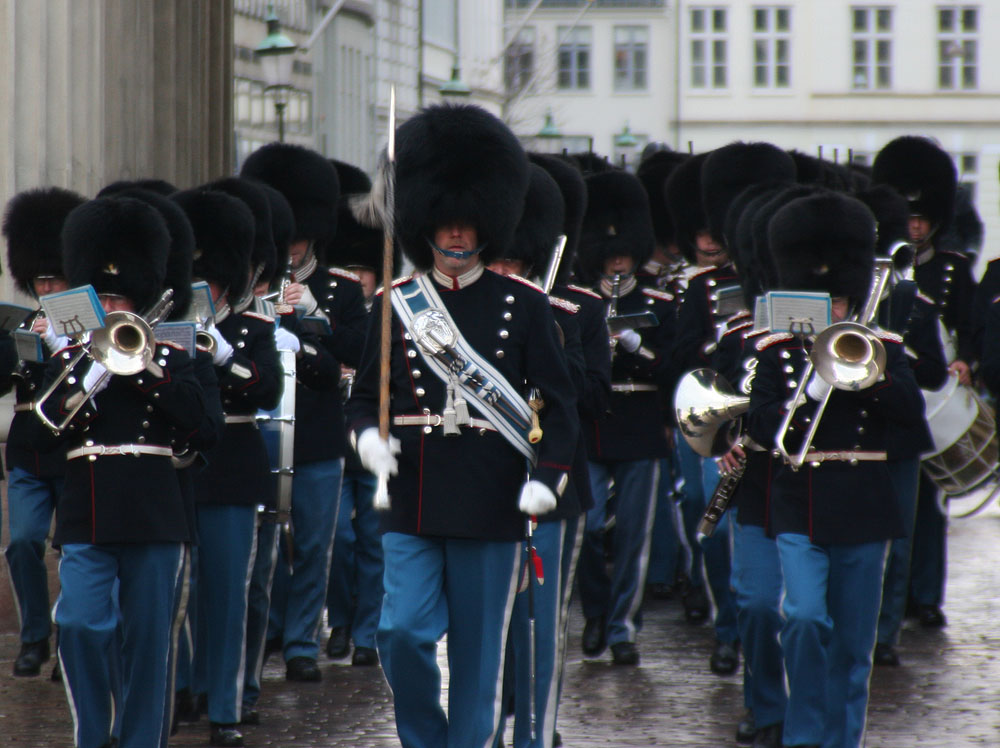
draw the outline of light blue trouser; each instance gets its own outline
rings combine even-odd
[[[266,514],[262,520],[259,516],[257,531],[257,549],[248,594],[245,679],[242,700],[244,707],[256,705],[259,699],[266,637],[267,637],[272,583],[277,563],[279,532],[280,526]]]
[[[373,474],[360,470],[347,470],[344,475],[333,547],[326,602],[328,613],[328,622],[331,627],[350,627],[355,646],[374,648],[383,594],[382,580],[383,562],[378,512],[373,507],[376,480]]]
[[[697,527],[719,481],[718,469],[714,458],[703,458],[693,451],[684,439],[678,439],[677,450],[684,481],[681,504],[685,535],[692,557],[690,576],[692,587],[703,586],[702,561],[716,609],[714,624],[716,636],[720,641],[731,643],[738,639],[735,605],[730,591],[731,563],[728,513],[723,516],[711,537],[704,539],[700,544],[697,540]]]
[[[780,534],[777,542],[786,592],[783,604],[784,624],[781,636],[789,693],[783,736],[786,745],[820,744],[825,748],[855,748],[861,744],[864,733],[872,662],[884,567],[888,543],[880,542],[852,545],[815,545],[804,535]]]
[[[579,576],[581,602],[585,618],[607,617],[607,643],[634,642],[641,625],[641,607],[647,570],[659,469],[659,460],[646,459],[610,463],[588,462],[594,506],[586,515],[586,527],[580,559]],[[609,580],[605,567],[603,549],[610,485],[613,480],[616,500],[614,539],[614,576]]]
[[[293,531],[292,570],[288,569],[285,550],[280,551],[273,583],[268,638],[282,637],[286,662],[296,657],[318,658],[320,632],[327,587],[343,467],[343,458],[296,465],[293,481],[291,516]]]
[[[882,644],[897,645],[906,605],[909,583],[910,561],[916,514],[917,494],[920,466],[920,461],[917,457],[906,460],[896,460],[887,462],[903,521],[905,536],[891,540],[888,560],[886,566],[881,608],[878,622],[877,641]]]
[[[165,544],[64,544],[59,568],[61,591],[52,615],[60,630],[58,649],[64,684],[74,720],[74,741],[81,748],[94,748],[108,743],[114,731],[118,734],[120,748],[146,748],[162,744],[167,698],[171,626],[177,585],[182,572],[184,555],[181,543]],[[121,703],[115,703],[120,690]],[[114,723],[120,711],[118,728]]]
[[[197,586],[193,596],[197,605],[194,659],[193,692],[207,694],[209,720],[214,723],[231,724],[240,722],[246,649],[247,591],[256,551],[256,507],[212,504],[199,504],[197,508],[199,537]]]
[[[51,632],[48,581],[44,557],[53,513],[62,493],[64,478],[46,479],[37,477],[20,468],[12,467],[8,476],[9,534],[10,538],[5,554],[19,614],[21,642],[32,643],[47,639]]]
[[[384,673],[393,693],[397,730],[403,748],[462,748],[491,745],[498,729],[504,653],[517,584],[523,543],[431,538],[389,533],[383,536],[385,596],[376,641]],[[448,637],[449,696],[447,717],[440,704],[441,675],[436,660],[437,644],[446,632]]]
[[[775,541],[767,536],[763,527],[741,524],[737,517],[731,523],[733,537],[732,582],[740,638],[744,654],[744,687],[746,706],[753,710],[756,726],[763,727],[784,721],[787,699],[784,684],[783,656],[779,636],[782,626],[780,604],[783,587],[779,555]]]

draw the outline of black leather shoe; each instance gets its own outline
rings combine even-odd
[[[556,730],[553,735],[553,739],[552,744],[553,748],[560,748],[562,745],[562,739],[560,733]]]
[[[333,659],[339,659],[345,657],[350,651],[350,627],[333,627],[331,631],[326,647],[326,652],[329,657]]]
[[[696,624],[702,623],[708,619],[710,610],[709,602],[703,585],[689,589],[682,599],[685,612],[685,618],[689,623]]]
[[[244,704],[241,710],[241,719],[240,724],[245,725],[260,725],[260,715],[256,705]]]
[[[592,656],[596,656],[603,652],[606,646],[606,624],[604,616],[593,617],[586,619],[582,637],[582,651],[587,655]]]
[[[14,676],[27,677],[39,675],[42,664],[50,658],[50,651],[48,639],[32,643],[22,643],[19,653],[14,663],[13,670]]]
[[[243,735],[237,728],[236,724],[224,724],[212,723],[210,733],[210,745],[227,747],[244,745]]]
[[[58,659],[56,659],[53,669],[50,675],[50,681],[55,682],[62,682],[62,675],[60,663]]]
[[[724,642],[717,640],[715,647],[710,659],[710,667],[713,673],[721,675],[728,675],[734,673],[737,668],[739,659],[738,654],[738,642],[730,643]]]
[[[758,731],[756,725],[752,709],[747,709],[737,727],[736,736],[736,742],[740,745],[752,745]]]
[[[648,598],[659,600],[671,600],[673,597],[673,588],[667,584],[662,582],[654,582],[646,585],[646,594]]]
[[[353,654],[352,661],[352,666],[360,666],[364,667],[378,665],[379,659],[377,652],[374,648],[356,646]]]
[[[265,665],[271,655],[283,651],[283,643],[281,637],[267,638],[264,646],[263,661]]]
[[[900,660],[896,649],[890,644],[877,643],[874,650],[873,659],[874,665],[887,666],[900,666]]]
[[[783,723],[779,723],[781,722],[761,728],[758,732],[752,744],[754,748],[781,748],[782,742]]]
[[[633,666],[639,664],[639,654],[635,644],[631,642],[625,641],[616,643],[611,646],[613,663],[616,665]]]
[[[199,720],[200,716],[196,701],[189,689],[185,688],[175,692],[174,711],[174,719],[178,722],[195,722]]]
[[[286,680],[300,682],[318,682],[322,680],[322,675],[315,660],[301,656],[290,659],[286,664]]]
[[[946,619],[940,607],[935,605],[923,605],[919,607],[918,618],[920,624],[925,627],[932,628],[938,628],[946,626]]]

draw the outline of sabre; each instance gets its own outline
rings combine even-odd
[[[383,295],[381,308],[380,329],[379,432],[380,440],[389,441],[389,420],[391,333],[391,307],[389,291],[393,274],[394,208],[395,128],[395,85],[390,88],[390,98],[388,132],[388,142],[384,167],[384,226],[382,267]],[[391,507],[388,492],[388,474],[379,471],[373,505],[376,510],[385,511]]]

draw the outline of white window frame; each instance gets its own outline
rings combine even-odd
[[[637,25],[621,25],[614,27],[613,64],[614,91],[624,92],[649,90],[649,30],[647,26]],[[619,61],[625,62],[620,66]]]
[[[705,90],[723,90],[729,88],[728,75],[728,15],[726,7],[714,6],[690,6],[688,15],[689,33],[689,43],[688,47],[690,71],[689,83],[692,89]]]
[[[527,26],[522,28],[515,39],[510,42],[505,55],[504,72],[504,82],[508,92],[513,93],[519,91],[530,82],[535,72],[536,56],[536,33],[534,27]],[[517,70],[513,69],[516,64]]]
[[[978,89],[978,58],[980,31],[979,30],[982,17],[979,6],[971,5],[940,5],[936,9],[938,64],[937,88],[942,91],[961,90],[965,91]],[[944,13],[951,13],[951,28],[943,28]],[[970,17],[973,23],[969,24]]]
[[[760,90],[772,89],[779,90],[791,88],[791,66],[792,10],[790,6],[779,5],[777,6],[756,6],[751,9],[752,17],[753,65],[751,86],[755,89]],[[778,28],[783,16],[784,28]],[[762,29],[758,24],[762,18],[764,22]]]
[[[883,91],[892,89],[892,73],[893,7],[877,5],[875,6],[851,6],[851,88],[858,91],[875,90]],[[856,25],[860,13],[865,15],[865,27],[859,30]],[[860,44],[865,51],[864,60],[859,61],[857,53]],[[884,24],[882,19],[887,19],[888,23]]]
[[[592,83],[593,59],[593,51],[592,30],[590,26],[578,26],[571,28],[560,26],[557,31],[558,46],[556,52],[556,81],[557,89],[563,91],[583,91],[590,90]],[[562,77],[564,69],[562,59],[564,53],[568,53],[570,62],[567,69],[569,77],[568,85],[563,85]],[[581,77],[585,77],[585,83],[581,84]],[[585,59],[585,64],[581,64],[581,59]]]

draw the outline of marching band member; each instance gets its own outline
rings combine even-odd
[[[383,564],[378,514],[373,504],[376,485],[375,476],[363,467],[355,450],[348,447],[345,457],[345,467],[332,552],[326,602],[330,634],[326,648],[327,655],[335,659],[346,656],[354,643],[353,666],[377,665],[378,659],[375,638],[383,596],[382,576]],[[347,269],[359,277],[366,310],[371,309],[376,287],[383,285],[382,272],[383,235],[381,231],[358,223],[348,204],[355,196],[371,191],[371,181],[359,168],[334,160],[342,191],[337,220],[337,232],[329,255],[338,257]],[[394,267],[398,267],[398,248],[394,248]],[[353,380],[353,367],[347,375]]]
[[[396,283],[374,302],[367,341],[348,408],[349,424],[363,464],[372,471],[396,474],[389,482],[390,510],[384,517],[385,598],[376,639],[382,666],[393,693],[398,734],[404,748],[447,745],[489,745],[497,734],[504,646],[520,569],[527,516],[549,513],[565,490],[578,429],[572,398],[573,387],[565,366],[548,300],[530,285],[485,271],[485,265],[509,246],[523,206],[529,166],[519,142],[502,122],[478,107],[438,105],[423,110],[397,129],[395,222],[404,254],[422,274]],[[377,425],[381,303],[392,303],[390,440],[379,439]],[[527,441],[531,410],[523,398],[530,386],[538,387],[545,405],[540,417],[545,434],[536,452]],[[450,679],[447,717],[440,704],[436,644],[447,631]]]
[[[177,588],[183,568],[184,544],[190,540],[190,530],[169,444],[174,428],[186,434],[200,427],[205,406],[188,354],[175,345],[151,340],[153,360],[136,375],[113,374],[96,361],[71,373],[43,408],[49,420],[61,420],[80,402],[85,403],[64,432],[68,443],[65,491],[58,504],[55,540],[62,548],[60,568],[61,592],[52,615],[60,630],[58,648],[63,678],[75,723],[74,738],[77,746],[108,745],[120,711],[119,746],[161,745],[170,719],[166,716],[170,641]],[[92,199],[69,214],[63,230],[64,267],[69,285],[93,285],[106,311],[143,311],[154,305],[162,289],[171,238],[161,215],[146,203],[125,197]],[[53,378],[73,354],[70,348],[51,364],[47,376]],[[120,664],[121,689],[115,684]]]
[[[291,568],[279,561],[272,594],[268,639],[282,642],[287,680],[315,682],[323,677],[317,665],[320,630],[347,443],[338,378],[322,386],[296,386],[292,524],[295,529]],[[295,233],[289,246],[293,281],[285,289],[285,303],[304,306],[306,314],[324,317],[332,330],[318,339],[336,362],[356,366],[362,347],[367,316],[358,277],[340,268],[326,266],[336,256],[326,256],[336,232],[337,206],[340,189],[336,168],[318,153],[299,146],[272,143],[252,153],[245,163],[240,175],[264,182],[282,193],[291,207],[295,218]]]
[[[254,217],[244,202],[223,192],[198,188],[177,193],[171,197],[186,213],[194,232],[197,250],[192,271],[194,278],[208,282],[216,307],[215,326],[209,329],[216,342],[213,356],[225,414],[225,428],[218,443],[205,454],[207,465],[196,477],[199,546],[196,590],[192,591],[196,623],[192,692],[206,695],[211,745],[231,746],[244,744],[239,728],[244,683],[247,587],[255,557],[257,506],[263,502],[271,478],[265,447],[255,422],[256,410],[276,407],[283,385],[276,353],[272,319],[249,311],[234,313],[230,304],[243,299],[250,279],[250,259],[254,238]]]
[[[611,412],[582,424],[590,460],[591,491],[596,505],[588,511],[579,569],[580,596],[586,622],[582,644],[584,653],[596,657],[610,644],[615,664],[638,665],[637,633],[641,626],[641,610],[659,475],[659,460],[667,455],[666,422],[660,391],[672,391],[674,369],[669,355],[674,325],[673,298],[665,292],[638,286],[634,273],[649,258],[654,242],[647,196],[639,180],[617,168],[586,177],[588,198],[579,247],[578,271],[607,302],[607,316],[652,311],[657,324],[640,330],[626,329],[613,336]],[[614,578],[609,579],[605,569],[603,542],[610,487],[614,483],[616,503]]]
[[[9,542],[5,553],[20,620],[20,650],[12,668],[15,676],[38,676],[42,664],[49,659],[50,609],[47,573],[44,560],[46,541],[55,509],[63,489],[66,447],[48,436],[47,431],[31,411],[31,404],[41,384],[48,359],[69,342],[58,334],[44,314],[36,312],[23,322],[20,329],[38,333],[44,342],[41,361],[19,361],[11,376],[3,378],[3,391],[15,388],[16,400],[7,442]],[[60,187],[21,192],[8,203],[3,222],[3,234],[8,244],[8,266],[19,289],[35,298],[68,289],[62,268],[60,234],[66,215],[85,201],[83,197]]]
[[[972,309],[976,286],[967,254],[936,249],[936,240],[950,223],[954,212],[957,176],[951,157],[930,139],[914,136],[901,136],[888,143],[876,156],[872,166],[872,184],[888,184],[906,198],[910,205],[909,240],[916,246],[915,277],[919,291],[937,306],[942,322],[954,341],[949,347],[949,371],[965,386],[971,385],[971,367],[975,365],[977,358]],[[942,514],[938,500],[939,489],[922,473],[918,490],[916,526],[912,546],[910,593],[921,625],[939,628],[947,622],[942,610],[946,576],[946,517]]]
[[[804,404],[793,413],[786,447],[797,450],[812,419],[821,419],[801,470],[779,467],[771,484],[769,528],[776,538],[784,585],[782,644],[789,694],[783,728],[785,746],[858,746],[862,742],[887,540],[902,534],[899,511],[886,461],[887,424],[892,420],[901,427],[918,426],[923,416],[923,402],[897,335],[875,332],[887,352],[885,369],[874,384],[855,392],[836,389],[806,368],[808,341],[783,332],[760,339],[748,415],[748,433],[761,446],[778,447],[779,427],[786,415],[787,400],[805,377]],[[849,309],[863,307],[871,280],[875,241],[875,218],[862,202],[832,192],[795,199],[776,211],[767,230],[781,288],[808,291],[827,291],[833,298],[833,320],[845,319]],[[829,394],[830,404],[821,415],[816,404]]]

